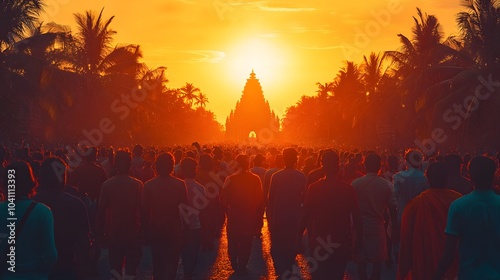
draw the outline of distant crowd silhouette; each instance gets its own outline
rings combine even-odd
[[[83,162],[77,162],[67,149],[62,148],[24,147],[0,147],[0,162],[2,198],[0,205],[0,241],[1,279],[86,279],[98,276],[97,266],[102,248],[107,248],[111,274],[118,279],[136,279],[144,245],[150,246],[153,279],[176,279],[179,262],[182,266],[184,279],[200,278],[195,273],[201,251],[213,251],[225,228],[227,235],[227,252],[234,275],[247,275],[254,240],[260,238],[266,219],[270,235],[272,261],[278,279],[299,279],[296,257],[300,254],[306,255],[312,279],[343,280],[348,262],[357,263],[358,280],[380,280],[384,265],[397,268],[397,279],[500,279],[500,154],[479,153],[475,155],[450,153],[425,156],[415,148],[398,153],[352,149],[321,149],[308,147],[203,145],[196,142],[189,146],[167,147],[162,148],[137,145],[131,148],[83,147],[79,150]],[[10,218],[17,217],[15,233],[15,272],[12,272],[12,233],[9,229]]]

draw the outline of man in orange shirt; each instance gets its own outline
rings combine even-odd
[[[460,193],[446,188],[449,171],[445,162],[434,162],[429,165],[426,174],[430,188],[426,190],[416,197],[408,204],[403,212],[401,230],[401,237],[399,261],[399,270],[397,276],[397,280],[408,279],[425,280],[432,279],[444,250],[446,237],[444,231],[446,226],[448,211],[449,207],[453,201],[461,197]],[[457,275],[458,263],[456,260],[453,265],[448,271],[445,279],[454,279]]]

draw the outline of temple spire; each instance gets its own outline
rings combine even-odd
[[[251,71],[250,77],[251,79],[255,79],[256,73],[255,75],[254,70],[252,67],[252,73]]]

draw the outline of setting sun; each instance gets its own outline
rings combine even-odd
[[[227,55],[228,64],[227,66],[228,76],[240,86],[245,81],[252,70],[260,77],[268,81],[280,82],[286,72],[285,57],[285,53],[272,43],[264,39],[256,38],[258,39],[252,39],[235,44]]]

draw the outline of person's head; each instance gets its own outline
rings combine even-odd
[[[455,175],[460,173],[461,171],[462,159],[459,155],[455,154],[449,154],[445,156],[444,160],[448,167],[451,175],[452,174]]]
[[[494,176],[496,170],[496,166],[495,161],[487,157],[479,156],[472,159],[469,164],[469,171],[470,177],[475,186],[476,189],[483,190],[491,189],[493,184]]]
[[[283,154],[276,154],[275,157],[275,164],[276,168],[283,168],[285,165]]]
[[[3,176],[2,184],[3,192],[7,198],[10,183],[9,185],[9,180],[12,180],[12,175],[9,177],[10,174],[13,174],[15,181],[15,197],[17,198],[30,196],[34,191],[36,184],[32,169],[29,164],[23,161],[15,161],[10,164],[4,169]]]
[[[394,155],[389,155],[387,159],[387,163],[391,171],[397,171],[399,168],[399,161],[398,157]]]
[[[406,151],[405,155],[405,159],[409,167],[418,168],[422,165],[423,161],[423,156],[419,151],[411,149],[410,149]]]
[[[297,163],[298,159],[298,153],[296,149],[294,148],[287,148],[283,150],[283,160],[287,168],[294,168]]]
[[[241,154],[236,157],[236,161],[238,165],[238,167],[242,169],[242,171],[247,171],[249,168],[249,156],[245,154]]]
[[[133,156],[136,157],[141,157],[143,153],[144,149],[142,145],[136,144],[138,145],[135,145],[132,152],[133,152]]]
[[[213,152],[214,156],[214,159],[218,161],[222,160],[223,158],[223,151],[221,147],[215,147]]]
[[[155,167],[156,171],[159,176],[168,176],[173,173],[174,165],[174,156],[170,153],[163,153],[158,156],[156,160]]]
[[[130,170],[131,166],[132,157],[130,153],[122,150],[118,151],[117,151],[115,156],[114,163],[116,170],[118,174],[128,174]]]
[[[207,172],[211,171],[213,169],[214,161],[214,160],[211,155],[207,154],[201,154],[199,160],[200,171],[201,170]]]
[[[97,159],[97,149],[94,147],[88,147],[84,152],[84,158],[85,162],[92,163],[96,161]]]
[[[174,151],[174,155],[175,161],[176,164],[180,163],[181,159],[182,159],[183,151],[179,149],[178,149]]]
[[[325,172],[328,176],[337,175],[337,174],[339,170],[339,154],[332,150],[325,150],[322,155],[321,158],[322,167]]]
[[[182,160],[180,165],[182,173],[185,177],[185,178],[190,179],[195,178],[196,174],[197,163],[194,159],[190,157],[187,157]]]
[[[367,173],[378,173],[379,169],[380,171],[381,163],[381,157],[378,155],[374,153],[373,153],[366,155],[364,163],[365,167]]]
[[[449,169],[446,163],[441,161],[437,161],[430,163],[426,171],[426,176],[429,183],[430,188],[444,188],[447,186],[449,173]]]
[[[254,166],[260,167],[262,166],[265,159],[265,158],[261,153],[257,153],[255,157],[253,163],[254,161]]]
[[[54,189],[63,190],[65,186],[66,182],[67,174],[67,166],[64,161],[59,158],[55,157],[50,157],[45,159],[42,163],[40,167],[39,174],[39,189]]]

